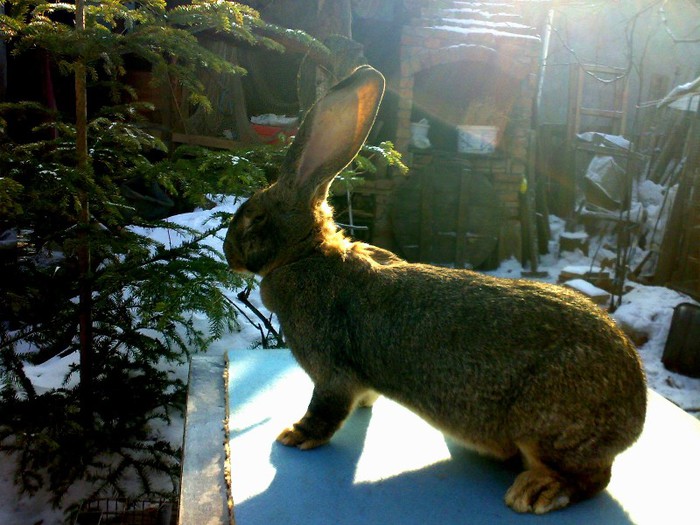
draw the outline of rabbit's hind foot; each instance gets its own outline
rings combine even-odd
[[[542,514],[565,507],[571,502],[572,491],[562,479],[555,473],[546,469],[538,468],[522,472],[516,479],[505,495],[505,503],[514,510],[521,513],[531,512],[537,514]]]
[[[573,474],[569,473],[563,474],[550,469],[542,465],[536,465],[521,473],[507,492],[505,498],[506,504],[514,510],[522,513],[529,512],[537,514],[542,514],[565,507],[574,502],[589,498],[601,491],[606,487],[610,479],[611,467],[607,465],[595,470],[588,469],[584,472]]]

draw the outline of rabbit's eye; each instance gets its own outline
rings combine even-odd
[[[265,219],[265,215],[263,214],[258,214],[260,215],[255,215],[249,218],[248,228],[254,227],[259,225],[263,223]]]

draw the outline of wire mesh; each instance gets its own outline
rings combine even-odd
[[[105,498],[92,500],[83,504],[74,521],[74,525],[175,525],[177,521],[177,505],[171,500],[150,501],[146,500],[110,499]]]

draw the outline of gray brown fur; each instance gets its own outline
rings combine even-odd
[[[502,458],[521,456],[526,467],[506,494],[506,503],[517,511],[543,513],[595,494],[607,486],[614,457],[638,439],[646,413],[646,382],[636,349],[605,313],[578,293],[556,286],[529,281],[493,278],[475,272],[408,263],[383,249],[349,241],[338,232],[325,198],[332,178],[352,160],[369,133],[383,92],[383,76],[364,66],[322,98],[309,112],[291,149],[279,181],[246,201],[232,219],[224,247],[229,264],[236,270],[261,274],[263,303],[278,316],[292,353],[314,382],[314,393],[305,417],[278,436],[281,443],[305,450],[326,443],[357,404],[370,404],[376,391],[413,410],[442,431],[483,452]]]

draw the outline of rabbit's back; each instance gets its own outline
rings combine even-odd
[[[556,286],[522,280],[492,278],[473,272],[402,263],[383,265],[354,264],[346,260],[319,257],[308,259],[287,267],[264,281],[264,298],[279,316],[294,354],[312,377],[343,369],[364,385],[405,404],[442,429],[464,441],[497,443],[503,448],[527,435],[589,425],[598,427],[615,450],[624,449],[630,432],[643,424],[646,398],[644,377],[636,350],[605,313],[578,293]]]

